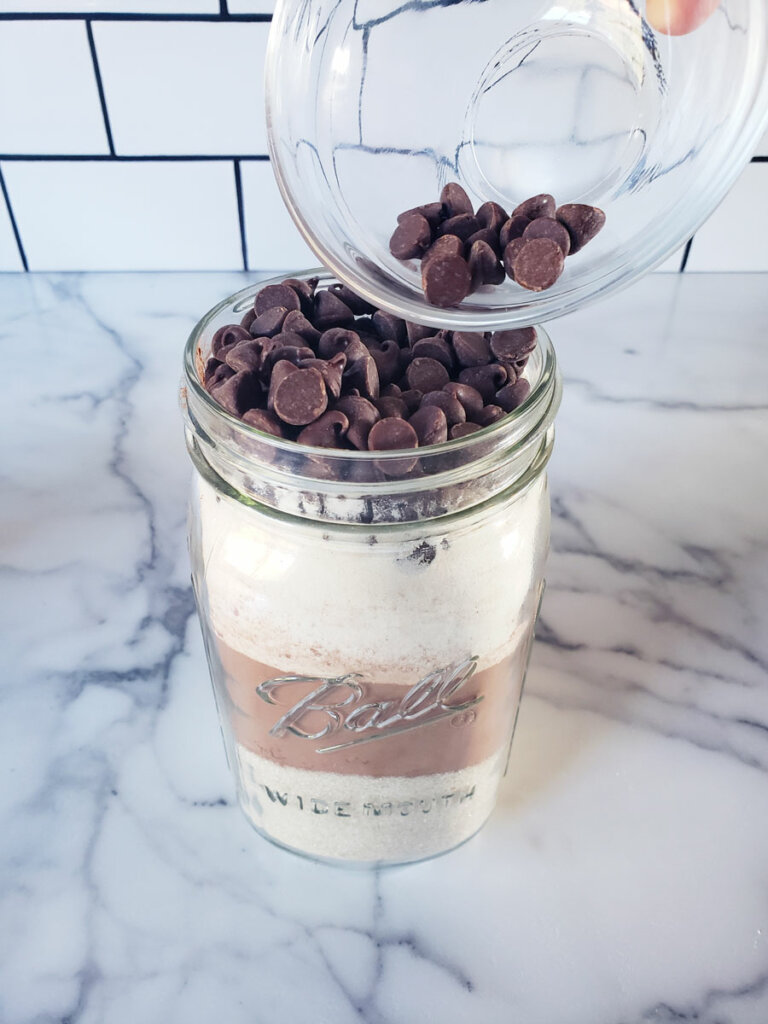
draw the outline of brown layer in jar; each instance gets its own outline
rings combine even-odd
[[[473,658],[456,665],[414,670],[413,686],[366,682],[363,673],[330,679],[293,676],[244,656],[216,637],[214,642],[221,670],[215,674],[223,681],[222,712],[228,715],[237,742],[256,754],[283,765],[310,770],[374,776],[413,776],[454,771],[482,762],[509,743],[519,698],[527,646],[524,641],[513,653],[495,665],[476,672]]]

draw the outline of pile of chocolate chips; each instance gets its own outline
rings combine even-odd
[[[529,383],[521,375],[537,340],[534,328],[485,333],[439,331],[411,323],[375,308],[340,283],[317,290],[317,280],[289,280],[262,288],[240,324],[223,326],[215,333],[203,375],[204,387],[225,410],[261,431],[314,447],[379,451],[417,448],[465,436],[491,424],[521,404],[529,393]]]
[[[443,189],[439,201],[405,211],[398,216],[398,225],[390,239],[390,252],[400,260],[421,259],[422,285],[427,301],[438,307],[454,306],[483,285],[500,285],[507,276],[526,289],[540,291],[551,287],[563,272],[565,258],[580,251],[603,227],[606,215],[599,208],[581,204],[568,204],[558,207],[550,194],[537,195],[518,205],[510,215],[496,202],[485,202],[475,213],[470,199],[459,183],[449,183]]]

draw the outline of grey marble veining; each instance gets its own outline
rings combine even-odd
[[[554,518],[547,593],[510,766],[498,812],[482,834],[451,855],[423,865],[379,872],[350,872],[319,866],[274,849],[251,832],[233,802],[190,593],[184,538],[185,494],[190,473],[176,403],[183,340],[200,312],[247,281],[244,275],[0,276],[0,342],[4,356],[0,525],[3,671],[0,681],[0,1023],[5,1024],[348,1024],[646,1024],[767,1024],[768,1005],[768,279],[755,276],[653,276],[623,294],[551,326],[567,382],[550,473]]]

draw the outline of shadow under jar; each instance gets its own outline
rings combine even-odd
[[[319,859],[362,865],[405,863],[445,852],[472,836],[490,816],[508,759],[540,599],[549,540],[549,501],[545,474],[561,388],[550,341],[541,329],[525,372],[532,389],[523,405],[499,422],[458,440],[403,453],[313,449],[259,432],[226,412],[203,390],[199,376],[216,329],[241,317],[266,281],[220,303],[199,322],[186,345],[183,396],[187,445],[196,469],[190,508],[189,535],[194,587],[226,749],[243,810],[257,831],[277,844]]]

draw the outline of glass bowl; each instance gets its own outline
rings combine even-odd
[[[644,18],[645,0],[308,0],[279,0],[272,25],[267,64],[267,119],[273,165],[283,197],[302,234],[326,267],[366,299],[408,320],[446,328],[496,329],[545,322],[626,284],[662,261],[692,234],[723,197],[752,153],[768,108],[768,4],[763,0],[725,0],[706,22],[686,36],[655,33]],[[603,231],[580,252],[567,259],[562,277],[547,291],[531,292],[510,281],[474,292],[454,308],[430,306],[422,292],[419,260],[401,261],[390,255],[389,243],[399,212],[437,199],[445,183],[459,181],[475,204],[495,200],[508,211],[532,195],[548,191],[561,204],[578,202],[600,206],[608,217]]]

